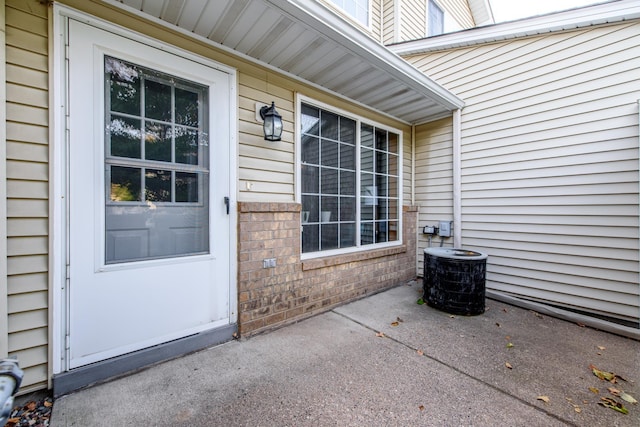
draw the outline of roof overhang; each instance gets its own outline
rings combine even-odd
[[[395,44],[387,48],[400,55],[404,56],[469,46],[524,37],[533,36],[597,25],[625,21],[640,18],[640,2],[636,0],[617,0],[586,7],[573,9],[561,12],[542,15],[524,19],[446,34],[439,36]]]
[[[205,41],[217,47],[268,68],[408,124],[418,124],[449,116],[452,111],[463,107],[463,101],[348,22],[318,2],[301,0],[201,0],[197,1],[171,0],[146,1],[138,0],[102,0],[125,10]]]

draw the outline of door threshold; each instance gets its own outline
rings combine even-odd
[[[133,373],[149,366],[220,344],[231,340],[237,331],[237,325],[235,323],[207,331],[130,353],[67,371],[53,376],[53,394],[54,398],[125,375]]]

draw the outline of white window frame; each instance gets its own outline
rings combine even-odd
[[[302,253],[302,232],[301,235],[300,246],[301,260],[312,259],[344,254],[369,251],[384,248],[401,246],[403,243],[403,134],[401,130],[380,123],[374,120],[353,113],[332,105],[324,103],[298,93],[296,99],[295,124],[295,145],[296,159],[295,167],[296,184],[295,197],[296,203],[302,204],[302,133],[300,128],[302,104],[307,104],[356,121],[356,243],[354,247],[327,250],[308,253]],[[360,148],[361,132],[361,127],[363,123],[398,135],[398,221],[397,240],[389,242],[362,245],[360,240],[361,210],[360,202],[361,198],[361,152]]]
[[[332,9],[336,12],[352,21],[356,24],[368,30],[372,30],[372,11],[373,13],[372,4],[372,0],[367,0],[367,22],[365,23],[361,22],[356,16],[354,16],[340,6],[332,0],[323,0],[323,4]]]
[[[445,10],[437,1],[433,0],[427,0],[426,5],[426,20],[425,24],[426,28],[426,32],[425,33],[427,37],[431,37],[443,34],[447,31],[445,29],[446,27],[445,23],[447,19],[447,14]],[[429,24],[430,20],[430,15],[429,11],[430,7],[430,3],[433,3],[442,13],[442,32],[437,34],[430,34],[431,29]]]

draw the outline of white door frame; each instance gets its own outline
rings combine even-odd
[[[49,322],[49,378],[69,370],[68,343],[69,311],[67,286],[68,280],[69,241],[68,190],[68,122],[67,51],[66,47],[68,38],[67,23],[70,18],[159,49],[221,71],[228,75],[230,91],[228,103],[230,108],[229,115],[229,176],[230,214],[229,240],[232,254],[237,252],[232,249],[237,247],[237,214],[236,210],[237,188],[237,70],[206,58],[172,46],[65,6],[54,4],[53,15],[53,33],[51,39],[52,54],[49,78],[51,91],[50,128],[50,228],[49,234],[50,244],[49,269],[50,273]],[[237,323],[237,258],[233,254],[229,259],[230,282],[229,295],[229,314],[231,323]]]

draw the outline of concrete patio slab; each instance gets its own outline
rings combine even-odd
[[[490,300],[487,313],[475,317],[451,316],[416,302],[420,285],[404,285],[266,334],[228,343],[148,368],[140,372],[59,398],[55,403],[50,426],[111,426],[116,425],[201,426],[400,426],[409,425],[538,426],[577,425],[640,426],[640,406],[627,404],[627,416],[597,404],[601,396],[608,396],[607,385],[588,370],[589,363],[623,376],[629,381],[616,386],[638,398],[640,377],[639,342],[586,328]],[[549,396],[549,404],[536,399],[541,395]],[[588,389],[598,387],[598,396]]]

